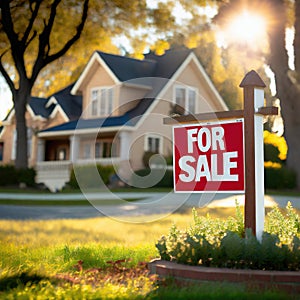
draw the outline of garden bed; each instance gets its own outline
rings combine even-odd
[[[211,267],[193,266],[185,265],[163,260],[153,260],[147,265],[151,274],[156,274],[163,278],[168,277],[172,277],[178,282],[186,283],[188,281],[203,283],[210,282],[224,282],[245,283],[249,288],[276,289],[296,294],[300,293],[300,271],[269,271],[259,270],[239,269],[217,268]]]

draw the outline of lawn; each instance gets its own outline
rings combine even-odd
[[[7,299],[153,299],[254,299],[292,299],[286,295],[270,291],[261,292],[255,291],[248,291],[243,285],[217,284],[202,286],[192,286],[188,288],[180,288],[170,280],[160,281],[154,276],[148,275],[145,263],[159,255],[154,245],[160,236],[169,232],[169,228],[174,224],[183,229],[189,227],[192,220],[191,210],[183,213],[176,213],[152,223],[136,224],[116,221],[105,217],[81,220],[5,221],[0,219],[0,299]],[[198,213],[205,214],[209,213],[211,217],[224,217],[235,214],[235,209],[211,209],[203,208]]]

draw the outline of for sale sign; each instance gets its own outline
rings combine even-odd
[[[244,157],[243,120],[233,120],[233,121],[198,124],[177,126],[173,128],[174,188],[175,192],[244,192]]]

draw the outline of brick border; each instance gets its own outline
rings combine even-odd
[[[273,271],[253,270],[218,268],[183,265],[173,262],[156,259],[150,262],[148,266],[150,273],[159,275],[161,277],[172,277],[177,280],[182,281],[195,281],[201,283],[213,281],[222,282],[245,283],[249,287],[257,287],[265,289],[277,289],[292,293],[300,293],[300,271]]]

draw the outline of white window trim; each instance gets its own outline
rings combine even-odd
[[[195,93],[195,112],[193,113],[197,113],[198,111],[198,88],[191,86],[176,84],[173,88],[173,104],[176,105],[176,89],[181,88],[181,89],[185,89],[185,108],[184,106],[185,113],[189,113],[188,108],[188,95],[190,90],[194,91]]]
[[[163,154],[163,137],[160,135],[153,133],[149,133],[145,135],[144,144],[144,151],[149,151],[148,146],[148,138],[158,138],[159,140],[159,154]]]
[[[91,88],[90,93],[90,117],[94,118],[99,117],[103,117],[108,116],[113,112],[114,108],[114,99],[115,95],[114,86],[98,86],[100,87],[95,87]],[[105,90],[111,90],[112,92],[112,105],[111,103],[112,110],[110,111],[108,111],[108,103],[105,103],[105,110],[104,114],[101,114],[101,99],[102,91]],[[94,115],[92,114],[93,110],[92,102],[92,97],[93,91],[98,91],[98,96],[96,102],[96,115]]]

